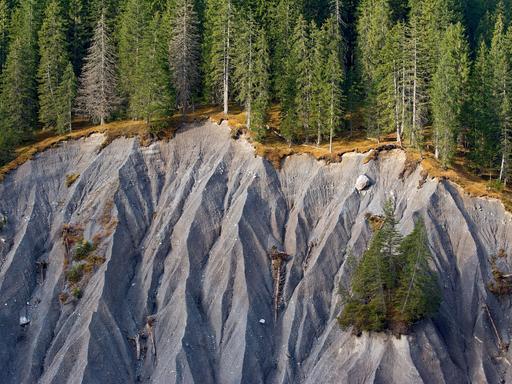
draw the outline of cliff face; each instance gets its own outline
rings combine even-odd
[[[512,354],[498,345],[509,343],[511,303],[509,297],[496,297],[485,288],[491,277],[490,256],[502,249],[512,254],[512,219],[499,202],[467,197],[454,184],[429,180],[419,189],[421,168],[404,173],[405,155],[398,150],[381,154],[378,160],[364,164],[365,155],[346,154],[340,164],[326,165],[304,155],[286,159],[281,170],[276,170],[266,161],[255,157],[248,143],[230,141],[228,128],[206,124],[181,130],[175,139],[142,148],[136,139],[118,139],[99,153],[102,135],[59,145],[20,167],[0,184],[0,211],[8,220],[0,234],[0,374],[2,383],[238,383],[496,383],[512,381]],[[382,203],[391,195],[396,199],[400,230],[405,235],[412,230],[415,214],[424,218],[444,294],[441,310],[435,319],[418,324],[411,335],[398,338],[382,334],[357,337],[340,330],[335,320],[340,311],[338,284],[348,280],[344,263],[348,250],[360,257],[372,233],[365,216],[380,213]],[[98,245],[94,255],[106,258],[87,276],[81,300],[58,300],[64,289],[67,252],[63,235],[63,225],[76,230]],[[354,188],[358,176],[368,174],[373,186],[361,193]],[[290,256],[272,260],[267,253],[274,245]],[[66,187],[66,175],[81,175],[73,185]],[[30,323],[22,327],[19,320],[25,316]],[[512,260],[500,260],[505,268]]]

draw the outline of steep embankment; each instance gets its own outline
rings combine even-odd
[[[128,383],[138,381],[152,383],[496,383],[512,380],[511,354],[497,345],[509,342],[511,302],[508,297],[497,298],[485,288],[491,276],[489,257],[501,248],[512,254],[512,218],[499,202],[467,197],[452,184],[429,179],[420,189],[421,169],[403,173],[406,158],[400,150],[381,154],[377,160],[364,164],[364,154],[346,154],[340,164],[325,165],[305,155],[287,158],[279,172],[266,161],[255,157],[250,144],[230,141],[228,128],[208,124],[179,131],[175,139],[142,148],[137,139],[118,139],[98,153],[102,135],[65,143],[41,154],[12,173],[0,184],[0,210],[9,220],[0,233],[0,373],[3,383]],[[399,339],[386,335],[366,335],[358,338],[340,330],[335,319],[340,310],[337,284],[347,279],[343,264],[348,249],[360,257],[372,233],[366,215],[380,212],[382,203],[391,195],[395,196],[401,232],[410,232],[415,214],[424,217],[444,294],[442,308],[436,319],[419,324],[412,335]],[[76,301],[63,297],[69,258],[63,239],[64,224],[97,243],[96,256],[104,258],[85,279],[82,299]],[[290,255],[283,268],[273,265],[267,253],[274,244]],[[353,186],[363,172],[373,180],[373,186],[360,194]],[[277,315],[273,294],[277,269],[283,284]],[[81,175],[68,189],[66,175]],[[24,315],[31,323],[23,328],[19,323]]]

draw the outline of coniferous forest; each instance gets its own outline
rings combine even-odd
[[[150,122],[174,113],[187,114],[199,105],[217,105],[227,113],[236,104],[246,112],[246,125],[256,140],[266,140],[270,107],[279,106],[279,134],[290,143],[324,144],[357,130],[376,140],[394,133],[399,144],[434,153],[443,167],[449,167],[460,152],[475,174],[488,176],[506,184],[512,174],[512,37],[511,0],[0,0],[0,162],[12,159],[13,149],[29,138],[37,128],[50,128],[62,133],[70,130],[76,116],[85,116],[97,125],[116,119],[141,119]]]

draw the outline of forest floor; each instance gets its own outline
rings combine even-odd
[[[111,122],[103,126],[94,126],[82,119],[74,122],[72,131],[64,134],[59,134],[51,130],[41,130],[34,133],[33,138],[16,149],[16,158],[0,168],[0,181],[10,172],[36,155],[65,141],[78,139],[99,133],[105,135],[104,147],[119,137],[140,137],[144,146],[156,139],[171,139],[178,128],[183,124],[208,120],[219,124],[227,120],[234,138],[245,132],[245,114],[238,108],[232,108],[230,113],[226,117],[218,107],[209,106],[196,109],[185,117],[177,114],[167,119],[154,123],[152,127],[141,121],[129,120]],[[327,143],[318,146],[314,143],[289,145],[279,134],[279,109],[275,105],[270,112],[268,137],[263,143],[253,142],[256,154],[267,159],[278,169],[286,157],[296,154],[308,154],[327,163],[340,162],[344,153],[369,153],[367,161],[376,158],[381,150],[400,148],[393,135],[384,137],[379,141],[368,139],[363,131],[356,130],[334,140],[332,154]],[[451,181],[463,188],[466,193],[476,197],[496,198],[502,201],[508,211],[512,213],[512,189],[496,190],[487,178],[478,176],[469,170],[462,152],[457,155],[452,167],[444,169],[430,152],[421,152],[408,148],[404,148],[407,154],[407,163],[414,167],[419,164],[430,177]]]

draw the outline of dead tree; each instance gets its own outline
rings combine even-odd
[[[104,12],[103,12],[94,31],[94,34],[91,45],[86,56],[79,87],[77,101],[80,111],[91,118],[94,121],[103,125],[111,115],[118,103],[118,99],[116,91],[117,82],[116,69],[116,60],[114,47],[112,43]]]

